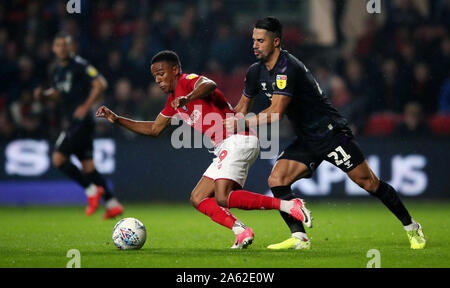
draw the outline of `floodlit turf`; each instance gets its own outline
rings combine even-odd
[[[241,221],[252,227],[255,233],[255,242],[248,250],[233,251],[229,249],[235,239],[232,232],[218,225],[188,205],[172,204],[125,205],[125,217],[135,217],[144,223],[148,231],[148,240],[140,251],[120,251],[112,244],[111,233],[116,220],[102,221],[103,208],[90,217],[84,216],[84,207],[0,207],[0,215],[3,224],[0,235],[0,267],[65,267],[70,258],[66,256],[68,249],[79,249],[81,256],[81,267],[247,267],[251,268],[270,267],[366,267],[368,261],[367,252],[372,249],[379,249],[381,257],[381,267],[450,267],[450,203],[428,202],[406,202],[412,214],[422,225],[428,241],[426,250],[416,251],[410,249],[406,234],[400,224],[389,211],[376,201],[366,203],[333,201],[317,203],[312,200],[308,204],[314,215],[314,227],[308,230],[312,243],[312,251],[269,251],[265,246],[284,240],[289,234],[277,211],[241,211],[235,209],[231,210]]]

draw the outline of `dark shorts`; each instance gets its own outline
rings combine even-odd
[[[325,142],[318,145],[309,145],[303,141],[297,139],[286,148],[280,155],[277,160],[293,160],[305,164],[311,172],[311,176],[323,160],[327,161],[339,168],[346,173],[350,171],[362,163],[365,159],[365,158],[359,146],[354,139],[353,136],[345,133],[338,133]]]
[[[74,155],[80,160],[88,160],[93,158],[93,141],[95,129],[95,125],[93,121],[87,121],[85,120],[81,121],[73,121],[68,129],[60,133],[55,145],[55,150],[67,156]]]

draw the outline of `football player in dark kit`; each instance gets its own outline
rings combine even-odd
[[[413,220],[392,186],[378,178],[370,168],[352,134],[346,121],[332,105],[309,70],[294,56],[281,48],[282,34],[282,26],[277,18],[267,17],[256,22],[253,31],[253,48],[255,56],[259,61],[250,66],[246,75],[244,92],[235,110],[245,115],[249,110],[256,96],[270,97],[271,106],[255,116],[240,119],[230,118],[226,122],[227,129],[236,130],[245,126],[252,127],[276,121],[286,115],[292,123],[297,138],[279,156],[268,179],[268,183],[275,197],[287,200],[299,197],[291,189],[291,185],[297,180],[310,177],[323,160],[328,161],[343,171],[357,184],[373,196],[379,199],[401,222],[406,230],[412,249],[424,249],[426,242],[420,224]],[[292,232],[292,237],[281,243],[270,245],[268,249],[310,249],[310,243],[302,223],[293,219],[284,213],[280,213]]]
[[[44,90],[40,87],[35,89],[35,98],[57,101],[61,104],[62,114],[65,119],[66,126],[57,139],[52,157],[52,164],[83,187],[87,196],[88,204],[86,211],[87,216],[93,214],[99,206],[99,201],[103,197],[106,209],[105,219],[114,218],[123,212],[122,206],[109,190],[103,177],[96,169],[93,159],[93,140],[95,128],[94,117],[90,110],[92,106],[99,98],[107,87],[107,83],[103,76],[91,65],[87,61],[73,53],[73,42],[70,36],[63,34],[58,34],[54,40],[52,49],[56,57],[56,65],[52,77],[52,88]],[[82,172],[69,160],[71,155],[76,155],[82,165]]]

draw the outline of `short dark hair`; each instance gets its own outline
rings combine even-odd
[[[255,25],[254,28],[266,30],[275,34],[275,37],[282,39],[282,32],[283,28],[281,23],[277,18],[270,16],[258,20]]]
[[[151,64],[153,64],[157,62],[167,62],[171,64],[179,66],[179,67],[181,71],[181,63],[177,54],[173,51],[167,50],[166,50],[158,52],[155,56],[154,55],[151,61]]]
[[[68,34],[65,32],[59,32],[55,35],[54,39],[58,39],[62,38],[67,39],[70,41],[68,42],[73,42],[73,37],[69,34]]]

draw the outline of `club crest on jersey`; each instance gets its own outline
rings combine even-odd
[[[91,65],[90,64],[87,68],[87,74],[91,77],[96,77],[98,74],[98,72],[96,68]]]
[[[276,84],[279,89],[284,89],[286,88],[287,80],[287,76],[285,75],[277,75],[276,78]]]

